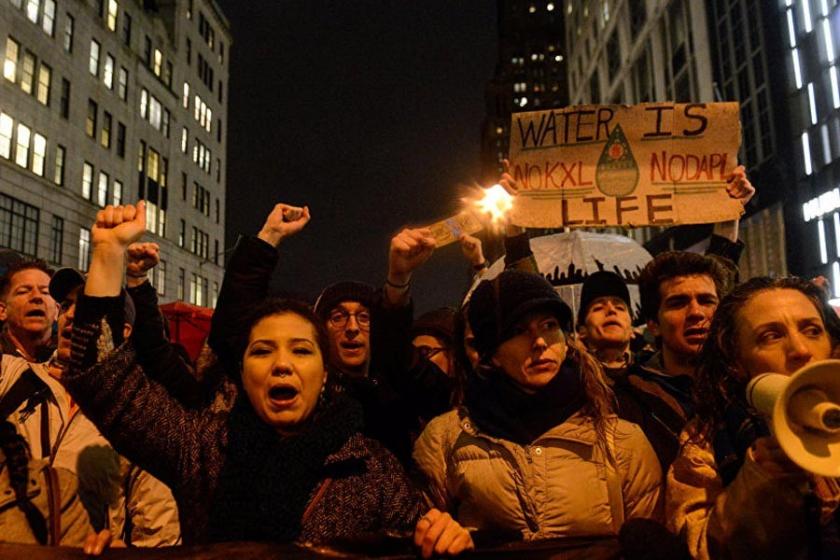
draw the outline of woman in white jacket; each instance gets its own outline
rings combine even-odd
[[[467,382],[464,405],[431,421],[416,443],[413,457],[429,483],[425,491],[432,505],[451,514],[462,526],[507,534],[524,540],[573,536],[615,536],[626,518],[659,518],[661,474],[655,454],[639,428],[616,417],[611,410],[612,395],[596,362],[571,339],[572,313],[545,278],[510,269],[494,279],[483,281],[470,298],[469,317],[481,363]]]

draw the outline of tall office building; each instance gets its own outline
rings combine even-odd
[[[515,112],[530,111],[566,106],[568,99],[566,81],[563,26],[562,0],[497,0],[499,36],[498,57],[494,75],[486,87],[487,114],[482,127],[482,179],[489,182],[496,180],[501,169],[501,160],[507,156],[509,145],[511,113]]]
[[[741,262],[744,275],[786,274],[785,235],[782,199],[786,193],[779,183],[792,174],[788,165],[784,81],[778,80],[774,83],[769,72],[783,57],[773,3],[750,0],[605,0],[570,0],[565,3],[566,33],[571,104],[596,103],[637,103],[657,101],[695,102],[736,101],[741,102],[742,147],[739,157],[759,191],[749,209],[751,215],[742,220],[741,236],[748,247]],[[643,228],[628,232],[654,253],[669,249],[701,249],[710,232],[710,226],[685,226],[671,229]]]
[[[783,45],[787,51],[786,64],[789,101],[792,114],[791,136],[796,147],[791,158],[795,165],[795,182],[799,205],[792,205],[788,226],[795,231],[798,239],[797,251],[790,253],[791,265],[795,272],[807,277],[823,275],[830,280],[834,298],[840,298],[840,176],[840,91],[837,54],[840,50],[840,11],[837,0],[778,0],[778,25],[785,30]]]
[[[228,21],[213,0],[0,0],[0,44],[4,72],[0,82],[0,246],[44,259],[54,266],[72,266],[86,271],[90,260],[91,225],[98,210],[107,205],[147,200],[147,240],[160,243],[162,260],[151,279],[163,301],[178,299],[205,306],[214,305],[223,273],[226,132],[228,69],[231,38]]]

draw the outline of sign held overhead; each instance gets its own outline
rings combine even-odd
[[[521,188],[511,215],[512,223],[524,227],[548,228],[555,227],[656,226],[727,221],[738,218],[743,211],[742,205],[726,193],[726,179],[736,167],[740,140],[739,107],[737,103],[675,103],[668,102],[625,106],[580,106],[536,112],[517,113],[512,116],[510,157],[512,162],[511,172]]]

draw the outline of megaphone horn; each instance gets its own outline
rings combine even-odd
[[[840,477],[840,360],[826,360],[809,364],[790,376],[771,373],[759,375],[751,380],[747,387],[747,400],[753,407],[770,420],[771,428],[783,450],[792,461],[804,469],[816,474],[828,477]]]

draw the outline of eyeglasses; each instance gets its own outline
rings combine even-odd
[[[347,324],[350,317],[353,316],[360,329],[365,330],[369,330],[370,326],[370,313],[367,311],[349,312],[341,310],[335,310],[329,315],[328,320],[329,326],[335,328],[344,328]]]
[[[447,350],[446,348],[440,347],[433,347],[422,345],[424,346],[416,346],[414,349],[416,353],[420,356],[425,359],[430,360],[436,355]]]

